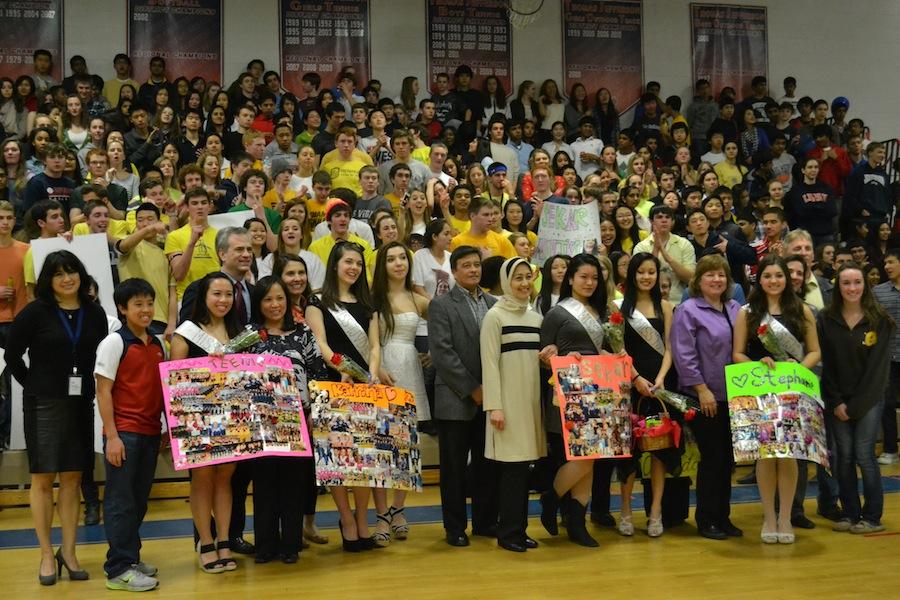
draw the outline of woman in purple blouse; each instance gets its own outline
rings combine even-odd
[[[740,307],[738,303],[730,298],[732,279],[727,260],[720,253],[703,257],[698,263],[689,285],[691,298],[679,305],[674,314],[671,336],[673,358],[682,391],[700,400],[700,411],[690,425],[698,444],[701,458],[698,468],[696,487],[697,502],[695,516],[700,535],[707,538],[721,540],[742,535],[742,531],[730,522],[731,475],[733,464],[732,441],[726,393],[725,366],[732,362],[733,329]]]

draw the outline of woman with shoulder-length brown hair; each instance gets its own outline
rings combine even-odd
[[[725,380],[725,367],[731,363],[734,329],[740,305],[730,297],[733,283],[727,259],[721,254],[703,256],[697,264],[689,285],[691,298],[680,304],[674,314],[670,337],[674,364],[678,373],[680,388],[682,392],[699,400],[701,410],[690,424],[697,441],[701,456],[697,478],[697,501],[695,517],[700,535],[710,539],[723,540],[729,537],[740,537],[743,533],[730,521],[731,471],[733,466],[732,443]]]

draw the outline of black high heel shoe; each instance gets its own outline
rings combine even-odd
[[[89,579],[89,575],[87,571],[83,570],[73,571],[66,563],[63,557],[61,548],[59,548],[55,556],[57,565],[57,578],[61,578],[62,574],[63,568],[68,572],[68,576],[71,581],[84,581]]]
[[[363,550],[362,543],[362,539],[352,540],[348,540],[344,537],[343,532],[342,524],[339,519],[338,525],[342,540],[342,547],[345,552],[359,552]]]
[[[56,584],[58,576],[56,570],[50,575],[44,575],[40,574],[40,565],[39,567],[39,581],[40,585],[45,586],[51,586]]]

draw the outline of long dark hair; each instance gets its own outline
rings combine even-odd
[[[56,307],[57,303],[52,286],[53,277],[60,271],[71,274],[79,274],[80,284],[78,290],[78,297],[80,305],[85,306],[93,302],[90,296],[90,283],[91,279],[80,259],[68,250],[60,250],[49,253],[44,261],[42,268],[35,285],[35,297]]]
[[[865,317],[872,329],[877,329],[883,319],[891,323],[895,323],[890,316],[876,300],[861,266],[854,261],[844,263],[835,273],[835,286],[831,302],[825,309],[828,313],[837,318],[842,318],[842,311],[844,303],[843,297],[840,292],[840,277],[843,272],[849,270],[858,270],[862,275],[864,288],[861,300],[861,305]]]
[[[492,74],[484,79],[482,95],[483,97],[484,106],[488,107],[491,106],[491,100],[487,85],[488,81],[492,79],[496,82],[496,91],[494,95],[494,101],[498,109],[504,109],[506,106],[506,93],[501,80]]]
[[[768,311],[768,303],[767,296],[762,287],[762,276],[765,269],[771,266],[776,266],[782,271],[785,278],[785,288],[781,295],[780,302],[781,315],[780,319],[791,331],[799,333],[800,341],[805,336],[807,324],[805,318],[803,300],[794,292],[789,270],[784,259],[775,254],[769,254],[759,262],[756,281],[751,288],[748,298],[747,328],[750,337],[755,336],[761,320]]]
[[[631,259],[629,263],[624,289],[624,297],[621,306],[621,311],[625,317],[631,317],[633,313],[637,300],[638,293],[636,279],[638,270],[643,263],[648,262],[652,262],[655,266],[657,274],[656,281],[649,293],[657,317],[662,317],[662,297],[659,278],[660,268],[660,261],[653,254],[645,252],[641,252],[634,255]]]
[[[526,235],[528,231],[525,218],[525,211],[524,204],[520,201],[516,199],[509,199],[504,206],[503,210],[502,227],[507,230],[513,232],[520,232]],[[516,228],[517,229],[512,229],[507,218],[507,210],[510,205],[518,206],[522,212],[522,220]]]
[[[366,277],[365,257],[363,249],[360,245],[353,242],[339,241],[334,247],[330,253],[326,267],[326,273],[321,292],[322,305],[326,309],[336,308],[340,306],[337,266],[341,258],[349,252],[358,253],[363,263],[362,271],[356,281],[350,288],[350,293],[356,298],[357,302],[370,312],[374,309]]]
[[[604,279],[601,266],[597,258],[590,254],[582,253],[574,256],[569,263],[566,273],[561,286],[559,300],[561,301],[572,296],[572,286],[570,282],[579,268],[583,266],[589,266],[596,269],[598,277],[598,285],[594,292],[588,300],[589,305],[596,310],[601,320],[607,317],[607,296],[606,283]]]
[[[621,251],[621,241],[626,235],[633,243],[632,248],[638,244],[641,240],[640,235],[640,230],[637,221],[637,212],[631,207],[621,202],[613,209],[612,219],[616,229],[616,241],[613,247]],[[628,231],[622,231],[620,228],[616,218],[616,214],[618,210],[623,208],[629,210],[632,215],[633,221],[632,225]],[[625,190],[631,189],[626,186]]]
[[[311,286],[309,280],[309,273],[307,265],[304,259],[298,255],[290,254],[277,254],[273,256],[273,270],[272,275],[276,277],[280,280],[283,278],[283,273],[289,263],[294,262],[302,264],[305,272],[307,273],[307,285],[297,300],[297,305],[305,312],[306,306],[308,306],[309,300],[311,293]],[[286,289],[286,292],[289,296],[289,292]]]
[[[273,275],[261,278],[256,284],[251,295],[251,320],[261,328],[265,326],[265,317],[262,315],[261,306],[262,301],[273,287],[278,286],[284,294],[287,301],[281,327],[284,332],[288,332],[293,331],[296,327],[293,317],[290,305],[290,298],[286,287],[282,282],[280,278]]]
[[[409,293],[413,294],[411,271],[412,271],[412,254],[406,246],[396,240],[382,246],[378,251],[373,275],[372,292],[373,309],[378,312],[386,325],[381,332],[383,338],[388,338],[394,331],[394,317],[389,298],[389,285],[387,269],[387,256],[389,251],[394,248],[402,248],[405,252],[408,262],[408,270],[405,278],[404,287]]]
[[[545,261],[542,270],[542,285],[538,295],[537,302],[541,314],[546,315],[551,308],[553,285],[552,276],[553,264],[557,259],[562,260],[566,263],[567,267],[570,261],[570,257],[566,255],[558,254],[550,257]],[[566,278],[564,277],[561,287],[565,284]]]
[[[200,280],[198,284],[194,303],[190,318],[191,321],[198,325],[209,324],[211,320],[211,317],[207,306],[206,299],[211,283],[216,280],[225,280],[231,288],[233,282],[227,275],[221,272],[214,272],[208,274]],[[224,317],[224,322],[228,336],[232,338],[240,332],[241,328],[234,302],[231,307]]]

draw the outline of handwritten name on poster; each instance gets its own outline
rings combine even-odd
[[[395,387],[329,382],[311,382],[309,386],[312,407],[313,441],[315,448],[316,475],[320,485],[386,488],[422,491],[421,460],[418,438],[415,399],[409,391]]]
[[[812,461],[827,467],[829,463],[825,431],[823,406],[818,377],[798,363],[778,362],[774,370],[758,362],[750,362],[726,366],[726,380],[735,462],[746,462],[769,458],[794,458]]]
[[[558,254],[572,256],[583,252],[594,253],[599,246],[599,214],[597,204],[593,202],[585,205],[576,205],[544,203],[540,220],[537,245],[534,256],[535,264],[542,264],[549,257]]]
[[[302,408],[302,391],[298,386],[291,362],[288,358],[272,355],[233,354],[220,357],[205,357],[166,362],[159,365],[175,469],[181,470],[265,456],[283,456],[310,457],[312,453]]]
[[[552,358],[551,365],[553,370],[556,402],[559,408],[567,460],[631,457],[632,452],[631,389],[631,358],[627,356],[602,355],[598,356],[586,356],[580,361],[568,356]]]

